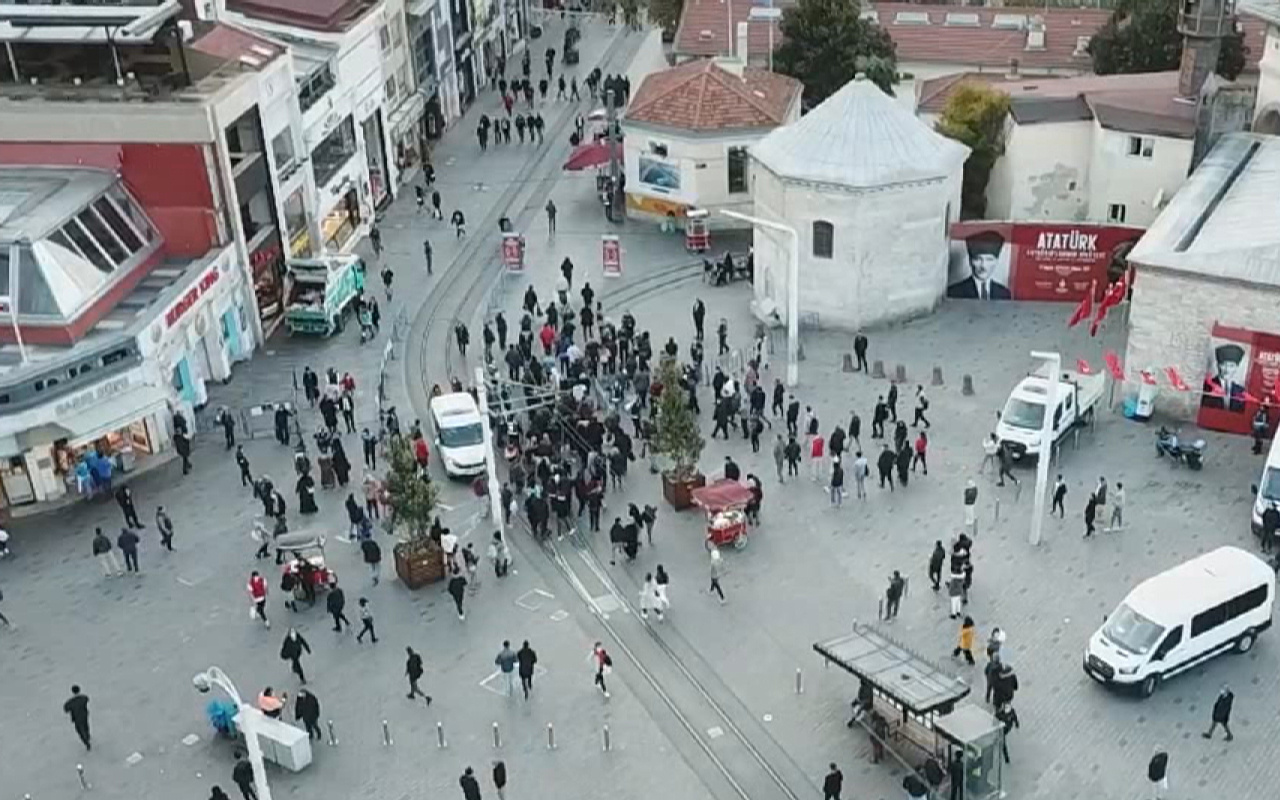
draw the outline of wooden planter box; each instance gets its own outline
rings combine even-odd
[[[696,473],[686,480],[682,481],[674,480],[671,472],[662,472],[663,497],[677,512],[693,506],[692,491],[706,485],[705,476],[700,473]]]
[[[439,546],[433,544],[429,547],[410,546],[401,542],[394,547],[394,557],[396,573],[409,589],[416,589],[444,578],[445,570],[443,552]]]

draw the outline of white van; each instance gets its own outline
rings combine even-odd
[[[1275,504],[1280,505],[1280,436],[1277,436],[1272,442],[1262,473],[1257,484],[1252,487],[1255,497],[1251,515],[1251,530],[1255,536],[1260,536],[1263,528],[1262,516],[1268,505]]]
[[[1275,570],[1255,555],[1236,547],[1224,546],[1149,578],[1134,588],[1090,640],[1084,654],[1083,668],[1089,676],[1105,684],[1137,687],[1142,696],[1150,696],[1161,682],[1232,648],[1243,654],[1252,648],[1258,634],[1271,626],[1276,580]]]
[[[486,456],[480,412],[472,396],[464,391],[436,396],[430,402],[430,419],[437,450],[446,473],[449,477],[477,475],[486,471]]]

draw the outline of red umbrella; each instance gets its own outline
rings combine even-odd
[[[610,159],[610,149],[608,141],[600,140],[581,145],[574,149],[569,158],[562,167],[565,171],[578,171],[607,164]],[[614,150],[620,162],[623,157],[623,148],[621,142],[614,144]]]

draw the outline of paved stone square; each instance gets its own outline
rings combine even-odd
[[[727,551],[724,607],[707,594],[702,515],[669,511],[655,477],[633,468],[623,491],[609,493],[606,520],[633,502],[660,505],[655,541],[632,565],[609,566],[604,539],[567,539],[543,549],[513,530],[516,574],[500,582],[486,573],[461,623],[439,584],[412,593],[390,578],[371,588],[356,549],[335,540],[345,529],[342,492],[323,492],[314,524],[330,534],[329,554],[353,607],[362,593],[373,601],[380,641],[375,647],[331,632],[321,608],[290,614],[273,594],[270,632],[248,621],[244,582],[255,563],[249,532],[255,509],[216,433],[199,436],[190,477],[169,464],[133,484],[144,521],[162,501],[177,522],[176,554],[161,553],[152,527],[144,533],[141,577],[103,579],[88,552],[92,527],[119,525],[119,509],[108,500],[13,526],[15,557],[0,563],[5,609],[18,628],[0,631],[0,786],[17,797],[204,797],[214,781],[230,791],[231,744],[214,740],[189,676],[215,662],[250,696],[267,684],[293,692],[298,684],[277,652],[287,624],[295,621],[315,652],[303,662],[340,745],[315,744],[315,763],[299,776],[270,770],[278,796],[413,798],[457,792],[457,777],[468,763],[486,780],[492,758],[505,758],[511,777],[508,797],[728,798],[813,797],[830,760],[844,769],[849,799],[901,797],[899,767],[871,764],[866,736],[844,727],[855,681],[823,664],[810,645],[874,618],[889,572],[899,568],[912,582],[891,635],[982,688],[980,671],[949,660],[957,629],[924,577],[930,548],[960,528],[962,488],[981,463],[981,443],[1010,387],[1033,366],[1028,350],[1052,348],[1101,368],[1103,349],[1123,350],[1118,316],[1098,340],[1065,328],[1067,306],[947,303],[932,317],[870,333],[870,358],[904,369],[930,396],[930,474],[832,510],[824,488],[804,478],[779,486],[767,448],[757,457],[742,439],[709,441],[702,462],[711,474],[728,454],[765,480],[763,523],[744,550]],[[1209,434],[1205,471],[1188,473],[1153,458],[1153,428],[1107,412],[1054,467],[1069,483],[1066,521],[1048,520],[1040,548],[1027,545],[1033,474],[1024,468],[1022,494],[981,477],[972,613],[984,637],[997,624],[1009,633],[1006,651],[1022,681],[1005,785],[1013,798],[1119,800],[1144,796],[1146,759],[1157,742],[1171,752],[1171,798],[1265,797],[1280,771],[1276,730],[1280,645],[1271,634],[1245,657],[1224,656],[1169,682],[1147,701],[1108,692],[1083,675],[1079,660],[1088,636],[1136,581],[1224,542],[1250,547],[1248,487],[1261,466],[1243,438]],[[680,239],[643,223],[607,224],[587,175],[558,173],[568,144],[548,137],[548,153],[514,193],[502,188],[535,152],[515,145],[479,156],[473,120],[498,105],[490,91],[435,152],[446,209],[464,208],[474,245],[400,200],[381,222],[397,289],[377,341],[361,347],[353,330],[328,342],[279,336],[211,397],[210,409],[282,399],[302,366],[349,368],[358,379],[358,421],[372,425],[378,356],[402,309],[407,340],[397,344],[388,387],[404,423],[424,415],[423,386],[477,365],[483,291],[498,251],[493,221],[505,211],[527,235],[529,269],[495,298],[515,329],[525,284],[549,296],[567,254],[615,318],[629,309],[659,346],[671,335],[687,349],[694,296],[708,305],[708,328],[724,316],[735,349],[750,343],[749,286],[708,287]],[[817,412],[824,435],[856,408],[869,435],[871,408],[888,383],[840,370],[852,337],[806,331],[798,398]],[[497,695],[493,661],[503,639],[532,641],[543,668],[530,703]],[[1128,521],[1125,530],[1083,541],[1082,505],[1099,474],[1126,484]],[[641,579],[658,562],[672,575],[670,619],[645,625],[633,612]],[[489,531],[463,484],[443,484],[446,522],[480,544]],[[76,681],[90,694],[95,749],[85,754],[60,709],[68,686]],[[1237,691],[1233,744],[1200,740],[1214,695],[1224,681]],[[289,476],[291,451],[261,437],[245,446],[255,472]],[[431,708],[404,698],[404,645],[424,654]],[[616,655],[610,701],[593,691],[586,655],[598,638]],[[630,38],[602,26],[585,37],[581,75],[608,52],[624,53]],[[624,277],[601,277],[599,235],[622,235]],[[471,363],[443,353],[456,320],[471,324]],[[542,208],[549,193],[560,209],[557,233],[547,236]],[[427,278],[420,254],[424,235],[435,243],[435,275]],[[781,338],[765,380],[784,373]],[[549,103],[549,129],[572,111]],[[82,793],[74,770],[82,762],[93,789]],[[910,414],[912,392],[904,386],[898,412]],[[975,395],[959,392],[965,373],[973,375]],[[546,747],[546,724],[554,724],[557,749]],[[934,366],[943,368],[944,386],[929,385]],[[761,775],[767,762],[788,791]],[[447,748],[438,749],[436,723],[444,724]],[[385,719],[395,744],[381,743]]]

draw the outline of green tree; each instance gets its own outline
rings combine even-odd
[[[684,4],[683,0],[648,0],[648,17],[650,21],[662,29],[664,41],[671,41],[678,27]]]
[[[671,461],[671,477],[678,481],[687,480],[695,473],[705,442],[700,433],[697,417],[689,406],[687,392],[683,389],[679,364],[674,358],[664,357],[659,365],[657,377],[663,388],[658,402],[653,445],[654,450]]]
[[[409,439],[405,437],[398,437],[390,441],[390,466],[385,483],[388,505],[391,511],[390,520],[393,529],[405,529],[407,541],[424,544],[423,540],[429,541],[427,534],[431,524],[437,500],[437,490],[418,466]]]
[[[971,152],[964,166],[962,189],[962,215],[968,218],[982,218],[986,213],[986,189],[992,168],[1005,149],[1005,125],[1010,106],[1009,97],[1004,93],[984,84],[972,82],[963,84],[949,98],[936,125],[936,131],[969,146]]]
[[[1088,48],[1095,73],[1105,75],[1177,70],[1180,66],[1184,39],[1177,29],[1178,0],[1121,0],[1104,26],[1091,38]],[[1224,39],[1215,72],[1233,81],[1244,68],[1247,51],[1243,43],[1243,33],[1238,31]]]
[[[895,44],[885,29],[860,18],[860,4],[855,0],[800,0],[796,6],[784,10],[780,26],[783,42],[776,48],[774,62],[776,71],[794,77],[804,84],[806,105],[815,106],[840,89],[860,71],[887,93],[893,95],[893,86],[898,80]]]

